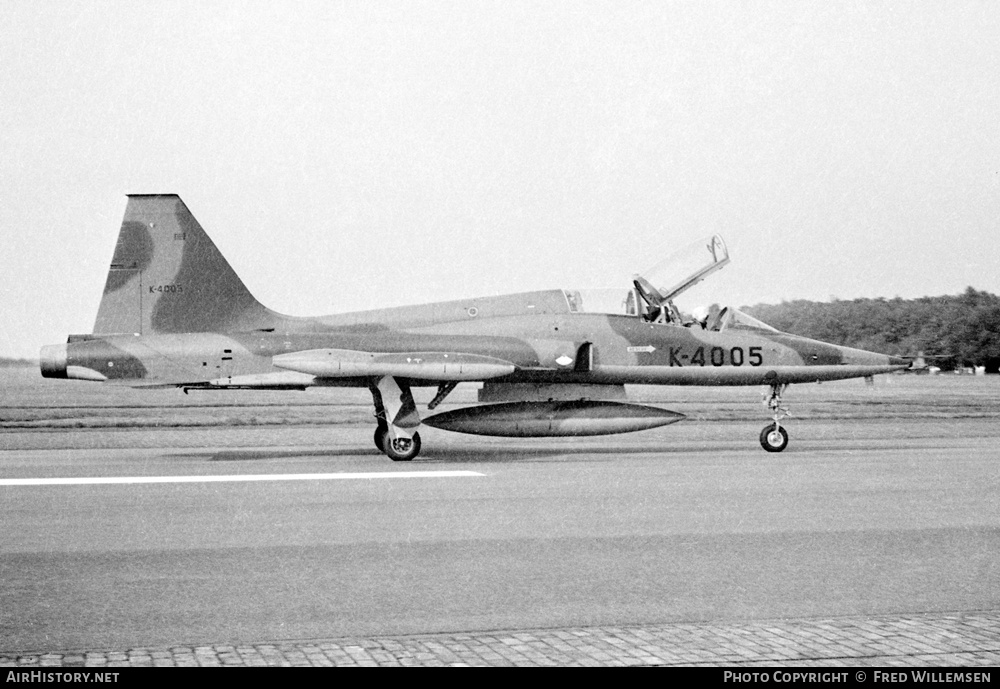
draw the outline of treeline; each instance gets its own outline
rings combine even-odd
[[[985,366],[988,372],[996,373],[1000,367],[1000,296],[970,288],[960,295],[903,299],[873,299],[837,300],[829,303],[800,300],[773,305],[762,304],[743,308],[747,313],[780,330],[832,343],[895,355],[914,356],[923,351],[927,357],[927,363],[948,370],[960,367]]]

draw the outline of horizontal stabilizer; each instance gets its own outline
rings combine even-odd
[[[273,364],[277,367],[325,378],[337,378],[371,376],[393,376],[414,379],[440,381],[478,381],[505,376],[513,373],[516,367],[512,362],[487,356],[445,352],[392,353],[376,353],[335,349],[317,349],[278,355],[273,358]]]

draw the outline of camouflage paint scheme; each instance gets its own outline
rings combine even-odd
[[[313,385],[371,387],[379,409],[378,381],[391,377],[400,387],[405,407],[410,386],[447,386],[463,380],[488,380],[483,392],[495,399],[522,400],[517,392],[543,385],[544,396],[565,385],[565,399],[620,397],[620,385],[629,384],[706,385],[771,385],[773,390],[787,384],[868,376],[906,367],[907,360],[833,345],[767,329],[734,325],[719,331],[645,320],[639,316],[577,312],[561,289],[309,318],[290,317],[265,308],[252,296],[177,195],[130,195],[93,334],[71,336],[67,344],[44,347],[41,359],[42,374],[48,377],[88,379],[144,387],[302,389]]]

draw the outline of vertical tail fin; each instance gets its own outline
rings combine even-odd
[[[284,317],[262,306],[250,293],[180,198],[173,194],[129,195],[124,217],[94,328],[94,334],[212,332],[239,331],[275,327]]]

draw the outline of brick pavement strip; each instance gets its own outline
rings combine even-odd
[[[561,666],[690,665],[759,666],[987,666],[1000,665],[1000,611],[961,613],[934,613],[880,617],[751,621],[728,623],[691,623],[583,628],[512,630],[405,636],[311,640],[306,641],[150,647],[121,650],[74,650],[25,653],[0,652],[0,667],[27,669],[58,667],[191,666],[518,666],[556,665]]]

